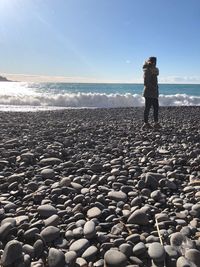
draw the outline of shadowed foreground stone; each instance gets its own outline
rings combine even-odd
[[[1,259],[1,265],[5,267],[10,265],[14,263],[18,260],[22,258],[22,247],[21,243],[15,240],[11,240],[13,241],[9,241],[6,245]]]
[[[146,225],[150,224],[149,223],[148,217],[147,216],[145,212],[141,210],[137,210],[131,214],[128,219],[127,222],[131,224]]]
[[[48,258],[48,263],[49,267],[64,267],[65,265],[65,256],[63,252],[59,250],[54,248],[50,248]]]

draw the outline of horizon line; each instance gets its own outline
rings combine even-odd
[[[12,73],[8,73],[2,72],[0,75],[5,77],[11,79],[11,82],[20,82],[41,83],[70,83],[97,84],[143,84],[143,80],[141,79],[137,79],[134,81],[127,80],[129,81],[121,80],[115,80],[99,79],[92,77],[78,77],[56,76],[45,75],[33,74],[26,74]],[[159,84],[200,84],[200,79],[197,78],[199,77],[182,77],[184,78],[179,77],[177,82],[177,77],[175,76],[170,76],[168,77],[160,77],[159,82]],[[191,79],[194,78],[194,80]]]

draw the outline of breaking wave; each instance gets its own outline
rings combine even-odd
[[[0,105],[3,105],[10,106],[8,105],[23,106],[47,107],[72,108],[79,108],[83,107],[94,108],[103,108],[126,107],[139,107],[144,105],[144,99],[141,95],[137,94],[133,95],[129,93],[123,94],[112,94],[90,93],[66,93],[64,94],[45,94],[23,95],[1,95],[0,100]],[[160,95],[159,100],[160,106],[200,106],[200,96],[191,96],[184,94],[176,94],[174,95]]]
[[[126,107],[139,107],[144,105],[144,99],[141,95],[137,94],[133,94],[128,93],[124,94],[115,94],[93,93],[80,93],[50,94],[40,94],[26,95],[1,95],[0,100],[0,105],[4,105],[8,106],[12,105],[19,106],[30,106],[46,108],[50,107],[67,108],[79,108],[83,107],[94,108],[103,108]],[[159,100],[160,106],[200,106],[200,96],[191,96],[184,94],[176,94],[174,95],[160,95]]]

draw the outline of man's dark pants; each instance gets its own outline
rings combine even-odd
[[[158,100],[157,98],[153,98],[145,97],[145,103],[144,118],[144,122],[147,123],[148,123],[148,119],[150,110],[153,105],[153,110],[154,122],[157,123],[158,121],[158,113],[159,105]]]

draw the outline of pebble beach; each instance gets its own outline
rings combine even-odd
[[[162,129],[141,130],[143,119],[143,108],[81,109],[73,109],[53,111],[21,112],[0,112],[0,266],[5,267],[194,267],[200,267],[200,122],[200,106],[186,107],[161,107],[159,115]]]

